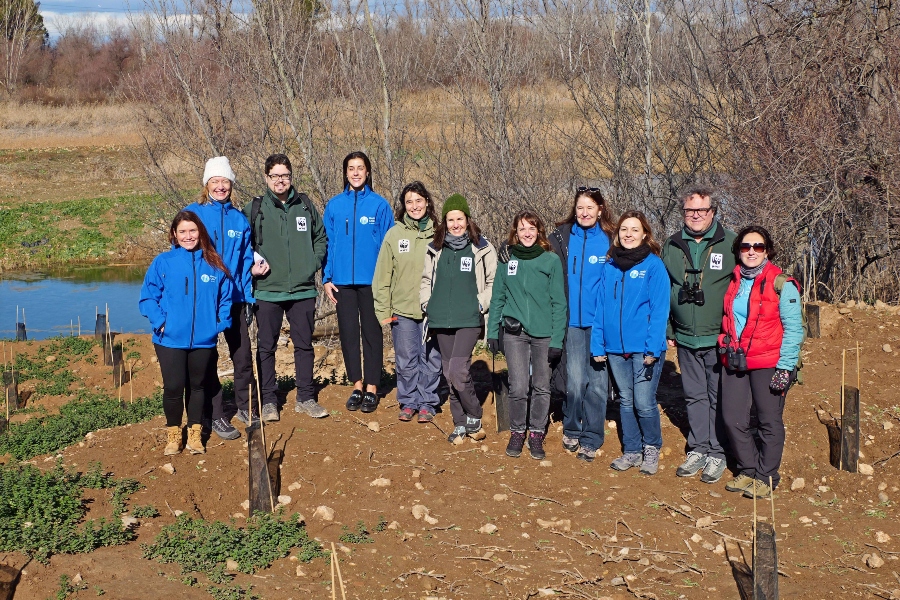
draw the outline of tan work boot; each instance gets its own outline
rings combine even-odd
[[[177,455],[182,451],[181,440],[182,442],[182,430],[180,426],[166,427],[167,433],[167,443],[164,452],[164,456]]]
[[[769,485],[759,480],[753,480],[750,486],[744,491],[743,496],[752,499],[754,496],[758,499],[766,499],[770,497],[772,491]]]
[[[188,438],[186,446],[191,454],[204,454],[205,450],[201,439],[202,427],[200,424],[196,424],[189,427],[188,432]]]
[[[725,490],[732,492],[743,492],[750,488],[753,484],[754,479],[744,474],[740,474],[725,485]]]

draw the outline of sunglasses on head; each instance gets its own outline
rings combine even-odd
[[[766,250],[766,246],[765,243],[741,243],[739,246],[740,252],[745,253],[749,252],[751,249],[758,253]]]
[[[589,192],[593,193],[594,192],[601,192],[600,188],[594,187],[588,187],[580,186],[576,188],[577,193]]]

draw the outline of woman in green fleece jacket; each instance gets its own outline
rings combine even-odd
[[[395,214],[397,224],[388,230],[378,255],[373,281],[374,304],[376,316],[381,324],[390,324],[395,354],[398,400],[400,407],[399,420],[411,421],[418,412],[418,423],[426,423],[432,421],[439,402],[437,391],[441,370],[441,359],[435,338],[423,342],[424,316],[419,299],[419,290],[427,245],[433,240],[436,218],[432,196],[422,182],[414,181],[403,188]]]
[[[543,446],[549,411],[551,366],[561,359],[567,316],[563,271],[559,258],[551,251],[543,223],[537,214],[526,209],[515,216],[508,238],[509,261],[499,265],[493,289],[487,332],[489,350],[495,354],[499,349],[500,328],[503,328],[504,353],[507,360],[510,381],[509,406],[510,439],[506,451],[507,456],[517,457],[522,453],[527,431],[530,456],[539,460],[545,457]],[[532,386],[530,415],[528,409],[529,378]]]

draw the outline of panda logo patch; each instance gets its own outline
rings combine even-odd
[[[406,253],[410,252],[410,240],[406,239],[401,239],[398,243],[398,249],[400,253]]]
[[[722,270],[723,266],[723,255],[720,253],[711,253],[710,258],[710,269],[715,270]]]
[[[472,272],[473,258],[471,257],[462,257],[461,260],[460,271],[465,272]]]
[[[518,264],[518,260],[512,260],[508,262],[507,275],[510,276],[514,276],[517,274]]]
[[[307,221],[306,217],[300,217],[296,218],[297,231],[303,232],[307,232]]]

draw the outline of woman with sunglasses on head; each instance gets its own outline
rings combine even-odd
[[[538,461],[546,458],[543,446],[549,414],[551,365],[559,363],[565,331],[566,307],[562,265],[550,250],[543,223],[536,213],[526,210],[515,215],[507,240],[510,257],[500,265],[493,286],[487,333],[489,350],[494,354],[500,350],[499,337],[503,336],[503,349],[509,369],[509,414],[510,436],[506,454],[512,457],[520,457],[527,434],[530,456]],[[529,389],[531,398],[529,412]]]
[[[631,210],[620,216],[616,230],[616,235],[601,277],[591,337],[591,351],[596,363],[607,362],[620,396],[620,411],[624,453],[610,464],[613,469],[621,471],[638,466],[642,474],[653,475],[658,471],[659,451],[662,445],[660,415],[656,399],[656,393],[665,358],[666,344],[665,334],[669,311],[669,281],[666,269],[659,256],[660,246],[655,240],[645,214]]]
[[[563,447],[570,452],[577,451],[577,458],[591,462],[604,441],[604,429],[609,385],[606,364],[591,361],[591,335],[600,278],[615,228],[608,204],[600,189],[579,187],[568,215],[549,236],[549,244],[561,261],[568,311],[568,320],[563,354],[552,381],[562,379],[565,398],[563,406]]]
[[[157,256],[151,264],[143,282],[139,304],[140,313],[149,319],[153,332],[152,338],[160,366],[163,382],[163,404],[167,428],[167,443],[163,454],[173,455],[181,452],[182,430],[181,425],[185,404],[185,390],[191,390],[187,402],[187,449],[193,454],[206,453],[201,438],[201,420],[205,401],[212,386],[216,384],[210,373],[216,373],[210,367],[215,359],[218,334],[230,327],[233,296],[231,275],[213,245],[200,218],[194,212],[182,211],[175,216],[169,231],[169,240],[174,248]]]
[[[410,421],[418,414],[418,423],[427,423],[432,421],[439,402],[437,391],[441,369],[440,355],[434,338],[424,339],[424,317],[419,298],[419,291],[427,246],[434,237],[436,217],[432,196],[421,182],[415,181],[403,187],[395,214],[398,223],[388,231],[378,256],[373,282],[374,299],[376,316],[381,324],[390,324],[395,354],[398,402],[400,406],[399,421]]]
[[[786,394],[795,377],[803,335],[803,328],[799,284],[770,261],[776,255],[771,237],[765,228],[753,225],[745,228],[738,233],[733,249],[738,263],[725,296],[725,312],[718,344],[720,357],[723,366],[721,411],[725,426],[737,464],[738,476],[725,486],[727,491],[742,492],[745,497],[768,498],[780,479],[778,471],[783,453],[785,437],[783,413]],[[758,415],[757,442],[750,428],[751,411]]]
[[[395,225],[390,203],[372,190],[371,163],[365,152],[357,151],[349,154],[343,159],[343,192],[330,199],[325,207],[324,220],[328,243],[327,255],[322,278],[326,295],[336,307],[341,348],[347,375],[355,387],[345,405],[349,411],[375,412],[378,405],[377,387],[380,380],[383,364],[383,347],[381,327],[376,316],[372,285],[376,262],[383,240],[389,229]],[[362,338],[362,362],[360,356],[360,334]]]

